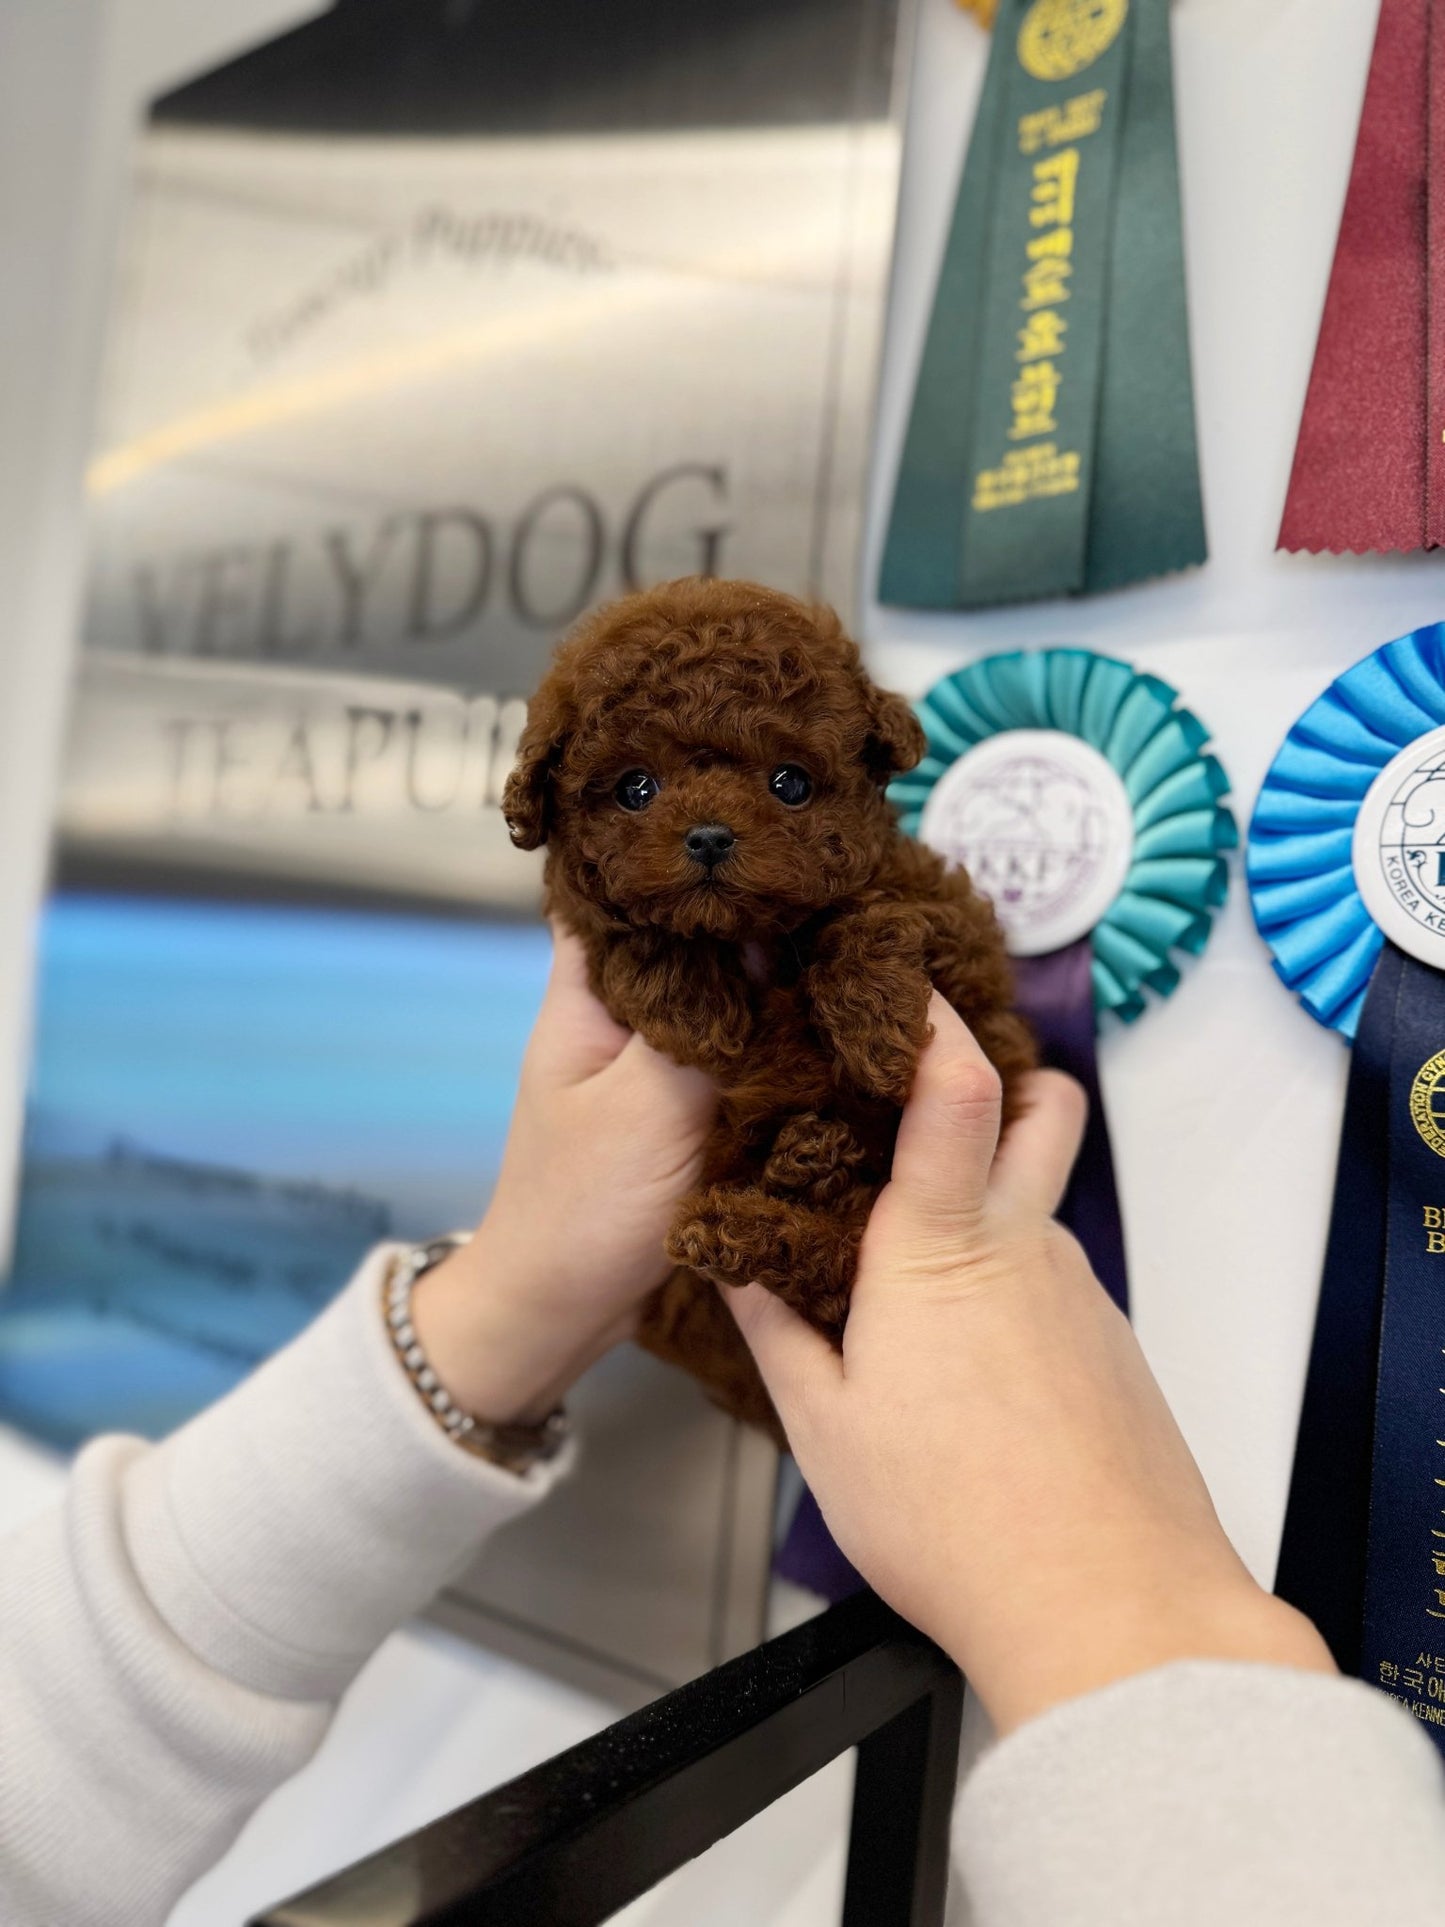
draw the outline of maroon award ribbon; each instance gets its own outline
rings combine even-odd
[[[1436,9],[1427,2],[1429,26],[1428,89],[1426,276],[1427,287],[1426,480],[1424,547],[1433,548],[1445,544],[1445,274],[1445,134],[1445,23],[1436,23]]]
[[[1445,178],[1433,164],[1445,151],[1445,23],[1435,30],[1430,0],[1382,0],[1352,168],[1278,540],[1280,549],[1318,552],[1411,550],[1438,545],[1445,530],[1445,454],[1440,440],[1445,414],[1445,286],[1432,295],[1445,259]]]

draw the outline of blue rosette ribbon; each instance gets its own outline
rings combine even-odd
[[[1427,732],[1445,725],[1445,625],[1431,625],[1388,643],[1343,673],[1293,725],[1271,766],[1250,823],[1246,871],[1256,923],[1272,954],[1275,969],[1312,1016],[1353,1040],[1385,938],[1367,910],[1356,882],[1351,855],[1356,817],[1370,785],[1399,751]]]
[[[1247,870],[1255,919],[1279,975],[1312,1016],[1353,1042],[1332,1213],[1275,1589],[1318,1625],[1342,1670],[1382,1687],[1420,1714],[1430,1736],[1445,1753],[1445,1726],[1434,1723],[1428,1680],[1445,1676],[1445,1447],[1442,1443],[1440,1295],[1445,1268],[1445,980],[1410,921],[1380,908],[1401,948],[1378,926],[1356,876],[1354,836],[1362,811],[1372,833],[1396,797],[1435,779],[1441,746],[1425,743],[1376,792],[1371,788],[1402,753],[1445,726],[1445,625],[1432,625],[1390,642],[1341,675],[1291,727],[1265,779],[1248,835]],[[1445,834],[1422,806],[1410,816],[1409,839],[1420,862],[1445,848]]]
[[[930,745],[924,761],[889,787],[906,829],[916,836],[928,795],[953,762],[987,738],[1016,728],[1056,730],[1080,739],[1099,752],[1119,776],[1134,813],[1133,857],[1123,888],[1093,930],[1089,943],[1095,1009],[1131,1023],[1145,1010],[1145,990],[1167,997],[1177,986],[1180,974],[1172,953],[1201,954],[1227,890],[1227,854],[1239,840],[1227,802],[1229,781],[1217,758],[1205,750],[1210,733],[1167,683],[1116,659],[1077,648],[993,654],[933,684],[916,708]]]

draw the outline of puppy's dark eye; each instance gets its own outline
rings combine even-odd
[[[769,780],[769,790],[787,806],[796,808],[807,802],[812,794],[813,786],[811,778],[803,769],[794,765],[782,765],[774,771]]]
[[[634,769],[624,774],[617,784],[614,792],[616,799],[623,809],[634,812],[644,810],[659,792],[660,785],[657,779],[644,770]]]

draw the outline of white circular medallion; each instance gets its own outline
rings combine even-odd
[[[1352,852],[1354,875],[1364,906],[1385,936],[1412,957],[1434,967],[1445,968],[1445,727],[1423,735],[1392,758],[1371,784],[1356,818]]]
[[[1012,955],[1035,956],[1061,948],[1092,932],[1123,887],[1133,857],[1133,811],[1120,778],[1100,752],[1075,736],[1048,729],[1019,729],[989,737],[959,758],[934,785],[921,812],[920,838],[952,864],[962,864],[977,887],[992,899]]]

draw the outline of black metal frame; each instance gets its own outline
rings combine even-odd
[[[584,1742],[260,1916],[254,1927],[594,1927],[853,1746],[858,1750],[842,1927],[941,1927],[947,1882],[949,1817],[956,1775],[963,1681],[946,1656],[869,1594],[864,1594],[692,1682]]]

